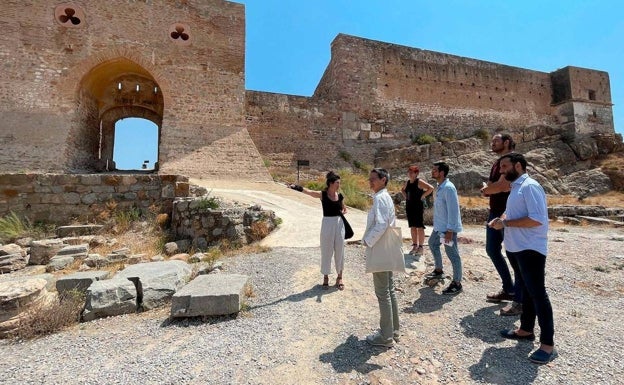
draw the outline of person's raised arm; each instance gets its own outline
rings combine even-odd
[[[311,190],[299,185],[293,184],[289,184],[288,187],[295,190],[318,199],[321,199],[322,195],[322,192],[320,191]]]

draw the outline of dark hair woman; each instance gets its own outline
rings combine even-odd
[[[424,215],[424,201],[428,195],[432,194],[434,190],[433,186],[419,178],[419,169],[417,165],[411,165],[408,169],[408,179],[403,187],[401,191],[406,200],[406,213],[411,233],[412,243],[412,249],[409,254],[418,255],[422,255],[425,236]]]
[[[344,203],[344,198],[342,194],[338,192],[340,188],[340,176],[332,171],[326,174],[326,188],[322,191],[315,191],[295,185],[289,185],[289,187],[321,200],[323,211],[323,217],[320,234],[321,256],[321,274],[324,274],[322,288],[326,290],[329,286],[329,275],[331,272],[331,263],[333,257],[337,276],[335,286],[340,290],[344,289],[342,278],[344,263],[344,247],[345,227],[341,215],[346,213],[347,209]]]

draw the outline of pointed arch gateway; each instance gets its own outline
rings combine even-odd
[[[125,118],[138,118],[150,121],[157,126],[157,146],[160,147],[161,130],[164,110],[164,100],[162,91],[154,78],[145,68],[133,61],[125,58],[116,58],[100,63],[88,72],[81,80],[78,95],[77,123],[70,138],[70,147],[74,149],[72,159],[70,159],[70,169],[91,172],[113,171],[117,170],[114,157],[115,141],[115,127],[117,122]],[[153,159],[149,169],[158,171],[158,159]],[[138,148],[143,144],[139,142],[133,144]],[[142,169],[139,163],[134,170]]]

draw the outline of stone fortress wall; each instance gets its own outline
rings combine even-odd
[[[72,2],[43,0],[34,2],[11,2],[0,5],[0,23],[4,26],[0,38],[0,56],[2,63],[0,74],[0,172],[97,172],[113,169],[114,123],[121,118],[131,116],[152,120],[159,128],[158,168],[160,172],[207,177],[222,177],[244,168],[256,179],[268,180],[269,176],[245,127],[244,112],[245,89],[244,85],[245,13],[243,5],[219,0],[151,1],[112,0],[108,1],[85,0]]]
[[[621,149],[622,139],[614,132],[609,77],[604,71],[566,67],[547,73],[339,34],[331,44],[331,59],[312,97],[245,90],[245,10],[242,4],[219,0],[149,1],[110,0],[105,2],[86,0],[71,2],[44,0],[25,4],[12,2],[0,6],[0,21],[4,27],[0,40],[2,67],[0,74],[0,173],[95,173],[113,170],[114,123],[122,117],[143,117],[159,126],[158,173],[200,178],[270,180],[266,165],[292,173],[298,159],[310,160],[310,169],[321,171],[352,165],[344,154],[362,164],[401,167],[415,159],[409,155],[418,152],[420,158],[442,155],[451,147],[466,147],[463,151],[488,150],[484,143],[467,146],[453,141],[472,138],[479,129],[491,134],[500,129],[510,131],[520,144],[545,138],[566,137],[578,159],[586,160],[604,148],[578,154],[577,148],[596,148],[603,143],[612,143],[606,151]],[[415,149],[412,139],[425,134],[452,141],[427,149]],[[598,135],[613,137],[579,144],[584,138]]]
[[[376,41],[341,34],[332,42],[330,62],[313,95],[308,98],[248,91],[246,112],[249,132],[263,156],[278,166],[290,162],[291,168],[295,159],[309,159],[319,170],[340,166],[339,151],[347,151],[354,158],[371,165],[383,162],[384,150],[410,146],[413,138],[426,133],[438,138],[461,139],[472,137],[477,130],[485,130],[491,133],[503,129],[513,133],[519,142],[535,140],[544,132],[569,130],[573,134],[614,134],[609,78],[606,72],[574,67],[567,67],[547,73]],[[289,139],[279,142],[274,141],[277,135]]]

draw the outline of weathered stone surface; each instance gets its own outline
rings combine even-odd
[[[17,254],[24,256],[26,256],[26,251],[20,246],[16,244],[10,243],[12,244],[8,244],[0,246],[0,256],[4,256],[8,255]]]
[[[173,296],[171,307],[171,316],[176,317],[209,316],[224,315],[236,313],[240,312],[246,286],[249,284],[249,277],[244,275],[232,274],[214,274],[210,275],[201,275],[197,277]]]
[[[98,268],[102,267],[107,266],[111,263],[110,262],[107,258],[102,256],[98,254],[89,254],[86,259],[85,257],[84,263],[88,266],[94,268]]]
[[[137,292],[133,283],[125,278],[114,279],[97,281],[93,282],[87,290],[85,308],[82,314],[83,321],[90,321],[99,318],[137,312]]]
[[[170,256],[175,254],[179,252],[179,248],[176,242],[169,242],[164,245],[164,251],[167,256]]]
[[[51,258],[60,250],[65,246],[61,240],[55,239],[45,239],[47,240],[34,241],[31,243],[30,250],[30,257],[29,264],[34,265],[47,265]]]
[[[63,237],[73,236],[92,235],[99,233],[103,227],[102,225],[72,225],[70,226],[61,226],[57,228],[57,235],[62,238]]]
[[[136,278],[140,284],[135,284],[138,286],[137,291],[141,296],[139,304],[142,308],[148,310],[160,306],[169,300],[173,294],[186,284],[190,277],[192,269],[188,262],[174,261],[155,262],[143,264],[132,265],[118,272],[114,277],[116,279],[124,278],[129,279]]]
[[[93,282],[89,287],[86,293],[86,303],[82,318],[87,321],[102,317],[131,313],[142,310],[148,310],[160,306],[168,301],[176,291],[188,282],[191,272],[191,267],[186,263],[179,261],[163,261],[129,266],[115,274],[113,278],[106,280]]]
[[[17,277],[13,278],[0,280],[0,338],[11,332],[19,325],[19,321],[25,314],[38,305],[49,301],[54,297],[46,288],[48,284],[47,280],[41,277]]]
[[[109,275],[109,271],[90,271],[86,272],[80,272],[67,275],[60,277],[56,282],[57,293],[62,294],[67,291],[76,290],[82,293],[86,293],[88,288],[93,282],[107,279]]]
[[[23,255],[20,253],[5,255],[0,256],[0,273],[5,274],[3,273],[8,273],[19,270],[25,268],[28,262],[28,256]]]
[[[71,256],[75,258],[86,258],[88,254],[89,248],[89,244],[82,244],[80,245],[69,245],[64,247],[57,252],[55,256]]]
[[[46,272],[53,272],[65,269],[73,263],[74,263],[75,259],[73,256],[56,256],[51,258],[49,262],[46,266]]]

